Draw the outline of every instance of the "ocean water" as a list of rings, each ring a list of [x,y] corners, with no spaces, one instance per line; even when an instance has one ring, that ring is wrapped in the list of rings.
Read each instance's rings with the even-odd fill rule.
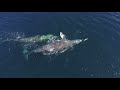
[[[63,32],[69,40],[70,39],[83,39],[88,38],[88,40],[75,46],[72,48],[61,54],[49,56],[45,56],[40,53],[31,54],[29,60],[26,60],[22,52],[22,48],[19,42],[9,42],[1,43],[0,46],[0,77],[31,77],[35,78],[39,77],[44,78],[44,77],[48,78],[52,77],[52,78],[56,77],[63,78],[71,78],[69,77],[76,78],[109,78],[109,77],[113,78],[120,77],[120,12],[0,12],[0,41],[3,37],[7,37],[8,33],[9,33],[14,36],[16,32],[24,34],[27,37],[38,35],[53,34],[59,36],[59,32]]]

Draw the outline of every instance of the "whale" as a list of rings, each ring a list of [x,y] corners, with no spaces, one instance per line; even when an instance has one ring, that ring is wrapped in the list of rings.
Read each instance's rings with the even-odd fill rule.
[[[73,47],[73,46],[78,44],[84,41],[88,40],[88,38],[81,40],[83,39],[80,39],[70,40],[66,38],[66,34],[65,36],[61,31],[60,33],[60,39],[54,40],[52,42],[48,43],[45,45],[43,45],[43,46],[31,51],[31,52],[27,54],[27,58],[31,53],[38,53],[42,52],[44,56],[45,55],[50,55],[55,54],[62,53],[68,50],[68,49]]]

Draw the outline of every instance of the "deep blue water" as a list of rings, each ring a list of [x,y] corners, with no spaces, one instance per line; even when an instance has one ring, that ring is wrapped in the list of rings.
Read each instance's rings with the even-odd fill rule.
[[[51,56],[53,57],[45,56],[39,53],[30,55],[30,59],[26,60],[22,53],[22,49],[19,43],[16,42],[12,43],[8,43],[0,44],[0,77],[120,77],[120,12],[35,12],[1,12],[0,15],[0,31],[11,32],[20,32],[24,33],[26,37],[33,36],[39,34],[41,35],[50,33],[59,36],[59,32],[61,31],[66,35],[68,39],[81,39],[88,38],[88,40],[87,41],[75,46],[72,50],[69,50],[57,56]]]

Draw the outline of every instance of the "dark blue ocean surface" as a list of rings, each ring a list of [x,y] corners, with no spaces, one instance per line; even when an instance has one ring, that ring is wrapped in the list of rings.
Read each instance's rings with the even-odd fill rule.
[[[0,15],[0,38],[4,38],[1,36],[8,36],[5,33],[11,33],[12,36],[14,32],[24,33],[26,37],[34,36],[39,34],[42,35],[49,34],[53,34],[59,36],[59,32],[63,32],[67,37],[69,39],[81,39],[88,38],[88,40],[73,47],[72,50],[70,49],[65,52],[61,54],[49,56],[42,55],[41,53],[35,53],[31,54],[29,60],[26,60],[22,52],[22,48],[19,42],[9,42],[1,43],[0,46],[0,77],[75,77],[73,78],[80,77],[114,77],[120,77],[120,13],[118,12],[1,12]],[[5,31],[4,35],[3,34]]]

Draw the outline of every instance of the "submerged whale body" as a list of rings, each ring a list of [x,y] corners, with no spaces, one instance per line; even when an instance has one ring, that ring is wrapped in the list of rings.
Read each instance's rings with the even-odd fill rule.
[[[57,38],[57,37],[51,34],[46,34],[48,35],[38,35],[31,37],[22,38],[18,37],[15,39],[9,39],[3,40],[0,42],[4,43],[3,42],[13,41],[20,42],[26,44],[31,44],[35,43],[42,42],[50,40]]]
[[[34,50],[28,54],[28,55],[32,53],[36,53],[41,52],[44,54],[42,55],[50,55],[59,53],[63,53],[64,52],[68,49],[74,46],[75,45],[80,43],[80,42],[88,40],[88,38],[84,39],[85,40],[78,39],[74,40],[70,40],[66,39],[64,34],[61,32],[60,31],[60,35],[61,39],[54,40],[51,42],[41,47]]]
[[[40,42],[50,40],[56,38],[54,35],[50,34],[46,35],[37,35],[33,37],[23,38],[25,39],[20,39],[21,42],[30,43]]]

